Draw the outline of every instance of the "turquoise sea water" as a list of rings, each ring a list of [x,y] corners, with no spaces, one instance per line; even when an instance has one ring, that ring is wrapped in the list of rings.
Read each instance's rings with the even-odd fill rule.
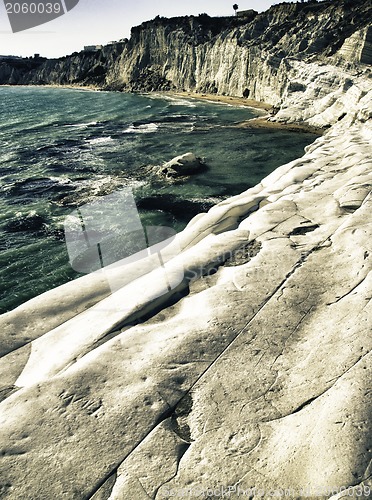
[[[251,187],[277,167],[301,155],[305,146],[314,140],[314,135],[274,130],[248,130],[235,127],[237,123],[258,115],[254,110],[220,104],[152,95],[142,95],[62,89],[23,87],[0,87],[0,126],[0,314],[47,290],[79,276],[69,265],[63,227],[66,217],[76,208],[124,188],[130,188],[135,198],[143,225],[164,225],[180,231],[195,213],[208,209],[212,204]],[[181,183],[172,184],[152,174],[148,167],[160,165],[176,156],[190,151],[205,159],[209,169]]]

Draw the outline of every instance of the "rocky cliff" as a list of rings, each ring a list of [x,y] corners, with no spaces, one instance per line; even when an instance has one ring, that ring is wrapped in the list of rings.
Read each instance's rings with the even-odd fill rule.
[[[263,100],[275,105],[281,102],[282,96],[289,83],[288,73],[292,59],[309,62],[356,63],[372,63],[368,56],[368,38],[365,32],[371,21],[371,4],[363,0],[352,3],[341,1],[298,4],[280,4],[240,26],[232,26],[216,34],[206,29],[199,18],[184,19],[174,23],[161,19],[141,25],[133,30],[131,39],[123,51],[117,64],[108,71],[105,84],[136,90],[146,89],[171,88],[240,96],[244,94],[258,100]],[[354,37],[359,50],[341,50],[350,37]],[[214,19],[207,19],[210,24]]]
[[[154,267],[154,255],[133,264],[123,262],[56,288],[0,317],[0,445],[1,449],[0,490],[1,498],[122,500],[126,499],[217,498],[366,498],[370,496],[372,471],[371,410],[371,317],[372,275],[371,271],[372,93],[368,65],[370,32],[366,23],[371,2],[359,1],[351,9],[346,2],[278,6],[250,21],[219,33],[203,30],[198,43],[196,29],[175,28],[167,32],[164,19],[135,28],[131,39],[117,56],[117,63],[101,76],[105,85],[134,87],[136,71],[141,78],[188,89],[205,89],[238,94],[247,87],[253,96],[277,104],[276,121],[305,121],[327,130],[307,149],[303,157],[277,169],[256,186],[196,216],[162,254],[163,267]],[[183,277],[175,289],[163,288],[176,276]],[[100,55],[85,55],[87,70]],[[35,82],[46,68],[50,61],[33,73]],[[114,277],[119,285],[112,294],[108,283]],[[307,34],[298,22],[314,27]],[[65,69],[72,61],[57,62]],[[194,75],[187,64],[194,60]],[[190,27],[190,18],[181,22]],[[147,51],[135,50],[141,44]]]
[[[130,40],[107,46],[93,53],[82,52],[56,60],[49,60],[34,70],[18,72],[9,81],[9,69],[0,67],[0,82],[26,84],[63,84],[96,85],[100,87],[121,90],[167,90],[172,89],[235,95],[245,95],[277,105],[282,102],[283,93],[293,79],[288,77],[288,72],[293,66],[292,61],[328,63],[351,67],[371,64],[371,4],[369,0],[335,0],[331,1],[278,4],[262,14],[253,13],[247,18],[211,18],[205,15],[168,19],[159,17],[132,29]],[[300,82],[297,87],[292,85],[292,90],[301,90]]]

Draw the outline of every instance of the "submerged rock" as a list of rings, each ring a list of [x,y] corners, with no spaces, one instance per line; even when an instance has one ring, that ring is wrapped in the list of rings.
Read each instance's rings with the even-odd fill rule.
[[[31,212],[26,215],[20,215],[13,219],[7,222],[4,226],[4,230],[10,233],[32,231],[37,231],[44,230],[46,226],[46,219],[42,216],[35,212]]]
[[[139,199],[136,203],[139,209],[152,210],[160,210],[171,213],[173,215],[179,218],[184,218],[189,221],[191,216],[192,217],[202,212],[209,210],[213,205],[212,201],[204,200],[181,199],[173,195],[158,195],[154,196]]]

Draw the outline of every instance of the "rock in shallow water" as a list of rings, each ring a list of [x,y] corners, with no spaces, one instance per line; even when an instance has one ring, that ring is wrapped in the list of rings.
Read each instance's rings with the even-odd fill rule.
[[[199,173],[205,169],[206,165],[202,159],[190,152],[185,154],[178,156],[166,163],[159,169],[159,174],[164,176],[167,178],[174,178],[183,177]]]
[[[45,230],[46,226],[46,219],[40,215],[35,212],[32,212],[24,216],[20,215],[6,223],[4,227],[5,231],[10,233],[19,232],[24,232]]]
[[[192,217],[211,208],[214,204],[206,200],[199,201],[195,200],[178,199],[175,195],[157,195],[149,197],[142,198],[137,201],[137,206],[139,209],[152,210],[161,210],[170,213],[179,218],[184,218],[188,220]]]

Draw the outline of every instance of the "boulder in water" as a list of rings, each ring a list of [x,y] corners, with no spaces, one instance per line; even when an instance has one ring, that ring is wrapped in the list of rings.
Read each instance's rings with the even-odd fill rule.
[[[202,212],[208,211],[214,204],[213,202],[206,200],[180,199],[173,195],[165,194],[167,195],[157,195],[143,198],[137,201],[137,208],[148,210],[161,210],[170,213],[176,217],[180,218],[184,218],[188,220],[192,217]]]
[[[192,175],[198,173],[203,170],[206,166],[204,162],[201,158],[194,156],[196,155],[188,151],[188,153],[178,156],[166,163],[160,168],[159,173],[169,178],[173,178],[187,176]]]

